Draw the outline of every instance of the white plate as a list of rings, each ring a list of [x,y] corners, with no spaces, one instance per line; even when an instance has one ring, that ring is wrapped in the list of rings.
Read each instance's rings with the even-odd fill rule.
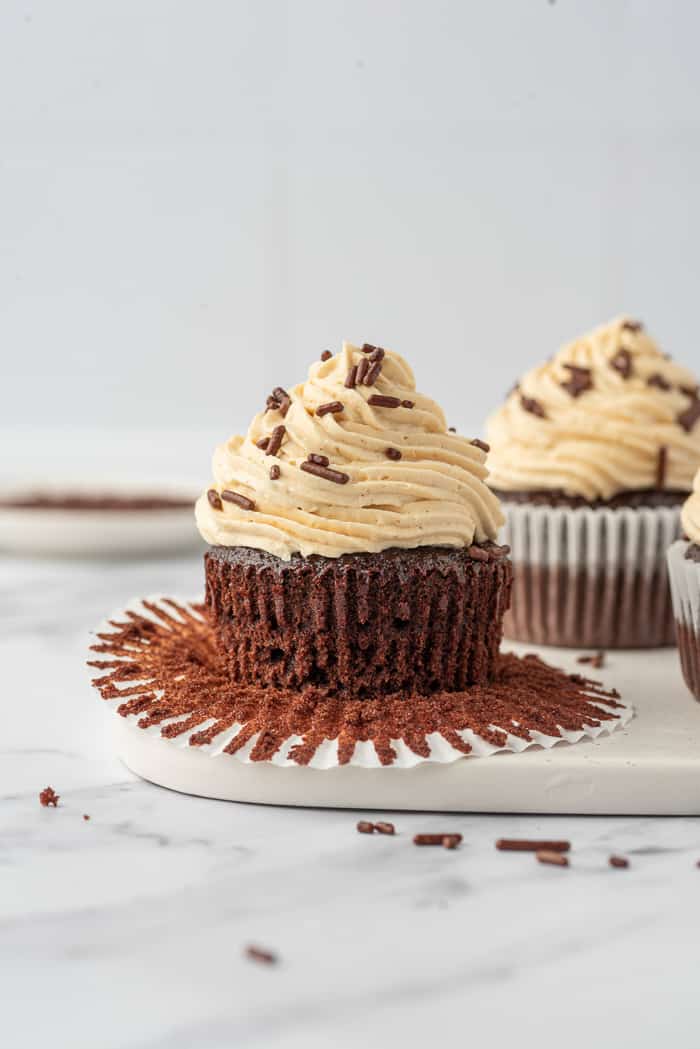
[[[73,510],[0,507],[0,551],[43,556],[89,557],[108,556],[158,555],[163,556],[203,546],[194,522],[194,502],[196,495],[191,485],[155,485],[142,482],[92,483],[70,481],[63,483],[3,486],[0,490],[0,499],[20,498],[24,496],[58,494],[115,495],[149,495],[187,499],[192,504],[185,507],[156,510]]]
[[[700,814],[700,704],[694,701],[682,682],[677,652],[670,649],[641,652],[614,652],[608,656],[606,669],[593,674],[621,691],[623,699],[635,706],[637,716],[626,727],[599,738],[570,745],[563,742],[548,750],[533,748],[519,754],[506,753],[486,758],[464,758],[449,764],[426,763],[410,769],[346,767],[322,770],[237,761],[224,754],[212,756],[185,745],[174,745],[118,716],[111,715],[116,751],[125,764],[140,777],[174,790],[219,799],[270,804],[389,810],[486,812],[624,814]],[[591,671],[576,664],[577,654],[564,649],[537,649],[548,662],[569,670]],[[505,646],[521,653],[529,650],[523,646]]]

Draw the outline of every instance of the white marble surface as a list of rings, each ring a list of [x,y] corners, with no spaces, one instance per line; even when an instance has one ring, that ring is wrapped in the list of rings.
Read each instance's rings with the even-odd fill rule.
[[[194,594],[202,590],[199,558],[175,561],[118,563],[38,562],[0,558],[0,664],[3,673],[0,784],[0,990],[3,1042],[10,1049],[226,1049],[231,1046],[330,1047],[407,1047],[480,1040],[492,1045],[656,1047],[669,1038],[678,1048],[698,1045],[698,920],[700,821],[692,818],[628,818],[396,815],[397,838],[359,836],[354,812],[249,807],[180,796],[137,780],[112,757],[104,712],[87,684],[84,665],[87,632],[107,612],[149,591]],[[575,844],[570,870],[538,866],[531,855],[501,854],[493,848],[497,836],[569,836]],[[463,832],[460,850],[416,849],[409,840],[416,831],[446,828]],[[241,953],[249,942],[273,948],[282,960],[274,969],[250,963]],[[62,795],[58,810],[40,808],[36,795],[49,783]],[[630,856],[631,869],[617,872],[606,866],[612,850]]]

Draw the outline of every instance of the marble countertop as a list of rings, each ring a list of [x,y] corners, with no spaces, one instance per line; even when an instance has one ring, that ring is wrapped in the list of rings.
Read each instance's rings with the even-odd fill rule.
[[[357,834],[358,813],[239,805],[177,795],[134,778],[111,754],[107,717],[88,685],[84,664],[89,629],[134,596],[162,592],[187,596],[201,593],[201,562],[194,556],[159,562],[56,562],[0,558],[0,660],[4,681],[0,779],[0,960],[3,1042],[11,1049],[226,1049],[231,1046],[336,1047],[425,1046],[428,1042],[486,1040],[492,1045],[657,1047],[666,1039],[681,1047],[697,1045],[697,900],[700,889],[700,823],[698,819],[395,815],[396,838]],[[493,845],[500,836],[568,837],[574,844],[570,869],[540,866],[530,854],[500,854]],[[414,848],[413,833],[445,829],[460,831],[465,841],[456,851]],[[272,949],[280,956],[276,966],[257,965],[243,955],[249,943]],[[37,793],[50,783],[61,796],[58,809],[40,807]],[[611,870],[606,861],[612,852],[629,856],[629,870]]]

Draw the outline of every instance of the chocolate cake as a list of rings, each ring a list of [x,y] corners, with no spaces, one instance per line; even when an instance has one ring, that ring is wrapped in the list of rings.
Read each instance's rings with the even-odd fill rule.
[[[232,437],[214,456],[214,485],[201,495],[195,510],[200,531],[210,548],[205,556],[206,605],[233,683],[283,689],[321,688],[334,697],[372,698],[397,693],[431,695],[489,681],[493,674],[512,582],[508,550],[495,542],[503,520],[497,499],[485,484],[487,444],[450,432],[439,405],[416,391],[412,371],[401,357],[378,346],[344,344],[340,354],[326,355],[310,368],[308,381],[288,391],[276,386],[244,437]]]
[[[460,690],[469,685],[487,682],[493,675],[501,639],[503,615],[510,597],[511,566],[504,549],[491,544],[454,551],[427,546],[413,550],[388,549],[380,553],[343,555],[338,558],[293,556],[288,562],[262,551],[239,547],[213,547],[206,555],[206,606],[214,620],[233,682],[299,689],[312,685],[326,687],[331,694],[361,698],[403,691],[422,694]]]

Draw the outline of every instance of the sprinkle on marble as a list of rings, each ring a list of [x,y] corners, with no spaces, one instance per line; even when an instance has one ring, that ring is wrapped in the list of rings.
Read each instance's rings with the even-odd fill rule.
[[[379,834],[390,835],[395,835],[395,827],[393,823],[385,821],[379,821],[374,824],[375,829]]]
[[[370,821],[361,820],[357,822],[356,828],[359,833],[366,834],[372,834],[375,829],[375,825]]]
[[[274,965],[278,960],[277,955],[270,950],[253,945],[250,945],[245,948],[245,956],[249,959],[258,963],[268,965]]]
[[[48,807],[50,806],[56,808],[60,797],[51,786],[48,786],[39,793],[39,798],[40,804],[44,807]]]
[[[564,853],[570,850],[570,842],[566,840],[542,840],[520,839],[502,839],[497,840],[495,844],[497,849],[501,851],[525,851],[536,852],[540,851]]]
[[[549,850],[540,850],[535,853],[537,861],[542,864],[553,865],[563,867],[569,867],[569,858],[560,852]]]

